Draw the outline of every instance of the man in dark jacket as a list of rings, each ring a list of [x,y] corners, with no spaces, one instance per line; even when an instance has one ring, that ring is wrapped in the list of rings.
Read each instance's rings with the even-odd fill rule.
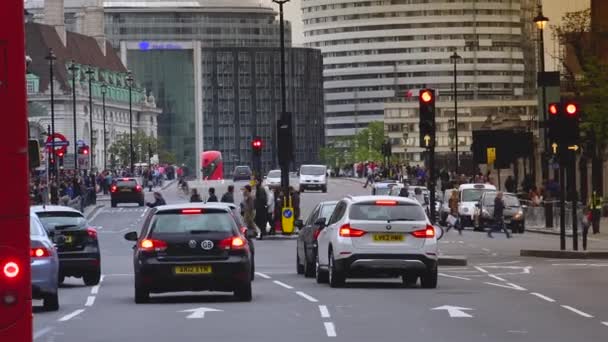
[[[227,189],[227,192],[223,194],[221,198],[221,202],[226,203],[234,203],[234,187],[233,185],[229,185]]]
[[[510,234],[507,229],[504,223],[504,214],[505,204],[503,198],[503,193],[499,191],[496,195],[494,202],[494,212],[493,216],[494,220],[494,227],[488,231],[488,237],[493,238],[492,232],[496,230],[499,231],[504,230],[505,234],[506,234],[507,238],[510,238]]]
[[[261,183],[257,183],[254,203],[255,209],[255,217],[254,221],[260,230],[260,240],[266,235],[267,211],[267,206],[268,198],[265,189],[261,185]]]
[[[218,199],[215,193],[215,189],[214,187],[210,187],[208,191],[209,195],[207,202],[218,202]]]

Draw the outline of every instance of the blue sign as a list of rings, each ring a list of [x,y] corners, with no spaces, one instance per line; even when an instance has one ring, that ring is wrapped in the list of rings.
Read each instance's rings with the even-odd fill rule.
[[[85,146],[86,144],[84,140],[79,139],[78,141],[77,139],[77,146]]]
[[[139,49],[143,51],[154,50],[182,50],[183,48],[181,45],[173,43],[151,43],[147,41],[142,41],[138,43],[138,45]]]
[[[287,209],[288,210],[284,210],[283,215],[286,218],[291,218],[293,216],[293,212],[291,210]]]
[[[53,142],[46,142],[45,145],[47,147],[54,147],[52,146],[58,147],[69,146],[69,141],[55,141],[53,145]]]

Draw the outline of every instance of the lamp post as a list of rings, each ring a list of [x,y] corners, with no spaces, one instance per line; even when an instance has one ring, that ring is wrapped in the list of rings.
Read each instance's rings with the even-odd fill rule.
[[[132,104],[132,88],[134,79],[130,70],[128,73],[126,80],[128,85],[129,91],[129,130],[130,150],[129,154],[130,164],[130,171],[132,176],[134,175],[134,171],[133,140],[133,127]]]
[[[57,58],[54,53],[52,48],[49,50],[49,54],[44,58],[49,61],[49,85],[50,89],[51,123],[51,128],[49,133],[51,134],[51,153],[48,154],[50,159],[52,153],[54,158],[55,150],[54,140],[55,130],[55,120],[54,97],[54,62]],[[58,179],[58,170],[57,163],[55,163],[54,173],[55,179]],[[48,168],[47,173],[48,175]]]
[[[107,170],[107,158],[106,153],[107,147],[106,126],[106,108],[105,99],[106,97],[107,87],[105,83],[101,85],[102,102],[103,122],[103,163],[104,171]]]
[[[454,66],[453,77],[453,84],[454,106],[454,122],[455,156],[456,163],[455,168],[455,173],[458,174],[459,172],[459,154],[458,147],[459,143],[458,136],[458,103],[457,98],[458,100],[457,85],[457,61],[462,57],[455,52],[449,57],[453,62]]]
[[[95,72],[89,67],[88,67],[85,73],[87,74],[88,78],[89,105],[89,133],[90,133],[89,137],[90,141],[89,140],[90,148],[89,154],[90,160],[89,164],[90,170],[91,175],[94,168],[94,150],[95,150],[93,138],[93,117],[92,112],[93,114],[92,90],[92,82],[93,76]]]
[[[533,20],[537,26],[539,34],[539,67],[540,69],[537,78],[537,86],[542,88],[542,101],[541,105],[542,119],[544,125],[547,121],[546,99],[545,74],[544,47],[544,30],[549,19],[543,15],[541,6],[539,4],[538,11],[538,15]],[[543,125],[542,135],[543,139],[543,154],[546,155],[549,150],[548,144],[547,131],[546,127]],[[542,164],[541,162],[543,182],[548,179],[548,167],[546,158],[542,158]]]
[[[281,79],[281,118],[285,117],[286,111],[286,97],[285,64],[285,50],[284,17],[284,4],[290,1],[288,0],[272,0],[279,5],[280,23],[280,49]],[[277,143],[276,138],[276,129],[272,131],[275,132],[274,137],[275,140],[273,144],[273,164],[276,164],[276,147]]]
[[[74,168],[76,172],[78,169],[78,156],[77,135],[77,126],[76,103],[76,73],[79,69],[75,64],[74,60],[72,60],[69,69],[71,73],[72,77],[72,91],[73,113],[73,135],[74,157]]]

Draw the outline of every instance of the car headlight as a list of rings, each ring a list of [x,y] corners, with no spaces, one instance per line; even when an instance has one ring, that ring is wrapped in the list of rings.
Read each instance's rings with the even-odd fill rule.
[[[523,211],[521,211],[517,212],[513,217],[513,220],[522,220],[523,218]]]

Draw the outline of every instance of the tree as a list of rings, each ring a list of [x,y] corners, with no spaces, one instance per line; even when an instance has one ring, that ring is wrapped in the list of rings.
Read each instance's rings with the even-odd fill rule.
[[[155,137],[146,134],[142,131],[138,130],[133,134],[134,163],[148,163],[150,155],[158,154],[160,162],[175,162],[175,156],[166,151],[161,148],[161,142]],[[130,141],[130,137],[128,133],[121,133],[108,149],[109,153],[114,156],[118,163],[123,166],[127,166],[130,161],[129,155]]]
[[[339,137],[335,138],[331,146],[325,147],[321,149],[321,158],[324,163],[333,167],[340,166],[357,162],[372,161],[381,161],[383,158],[381,151],[384,140],[384,124],[381,122],[370,122],[368,127],[359,131],[356,135]]]
[[[561,25],[553,27],[556,35],[569,54],[561,60],[565,71],[563,77],[570,90],[583,107],[581,130],[586,139],[587,148],[581,162],[585,165],[581,170],[586,169],[586,161],[585,155],[589,155],[592,159],[592,187],[602,194],[603,184],[603,166],[608,140],[608,118],[606,111],[608,107],[608,66],[605,60],[601,59],[593,40],[597,37],[591,29],[591,9],[567,13],[563,16]],[[566,58],[571,55],[575,58]]]

